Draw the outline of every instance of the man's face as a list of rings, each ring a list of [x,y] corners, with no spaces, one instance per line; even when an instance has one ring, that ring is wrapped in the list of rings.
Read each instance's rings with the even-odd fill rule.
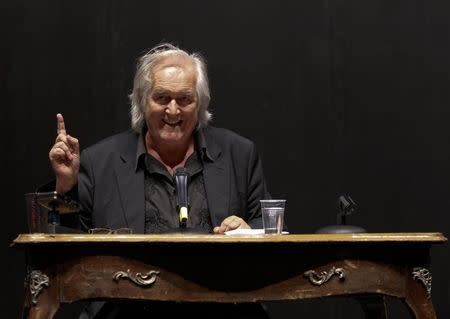
[[[192,61],[187,59],[175,58],[169,58],[156,67],[153,75],[153,87],[149,95],[147,108],[145,114],[146,122],[149,130],[150,140],[152,144],[164,145],[163,143],[173,145],[179,145],[183,146],[188,144],[191,138],[198,121],[195,66]]]

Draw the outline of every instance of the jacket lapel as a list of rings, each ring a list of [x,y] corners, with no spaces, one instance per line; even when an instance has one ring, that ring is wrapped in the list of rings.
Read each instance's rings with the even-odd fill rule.
[[[227,168],[226,163],[220,148],[210,136],[207,129],[203,130],[207,148],[211,160],[205,160],[203,164],[203,173],[208,205],[213,226],[219,226],[224,219],[228,216],[230,201],[229,203],[230,192],[229,171]]]
[[[115,169],[117,185],[119,192],[120,204],[127,227],[132,228],[135,233],[144,233],[145,217],[144,173],[141,169],[136,171],[136,155],[137,135],[133,134],[135,138],[133,142],[129,141],[133,147],[126,145],[123,149]]]

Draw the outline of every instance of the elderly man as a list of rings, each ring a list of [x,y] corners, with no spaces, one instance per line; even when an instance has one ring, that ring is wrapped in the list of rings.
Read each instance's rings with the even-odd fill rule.
[[[137,68],[131,100],[131,130],[108,138],[84,150],[80,156],[78,140],[67,133],[62,114],[57,114],[57,139],[49,154],[50,160],[56,176],[56,192],[72,194],[77,197],[82,207],[81,220],[83,227],[132,228],[134,233],[160,233],[179,228],[179,217],[176,213],[176,199],[173,175],[177,168],[184,167],[190,176],[188,191],[190,208],[187,228],[219,234],[238,228],[261,228],[261,216],[259,200],[268,197],[261,162],[252,142],[230,131],[208,126],[211,115],[208,111],[210,96],[205,63],[199,55],[192,54],[166,43],[156,47],[140,58]]]
[[[230,131],[208,126],[211,115],[208,111],[210,96],[205,63],[198,54],[190,54],[170,44],[156,47],[139,59],[131,100],[131,130],[108,138],[84,150],[80,158],[79,143],[76,138],[68,134],[61,114],[57,114],[57,137],[49,156],[56,178],[56,191],[69,194],[78,199],[81,205],[80,221],[83,228],[131,228],[134,233],[163,233],[179,229],[180,221],[176,209],[176,187],[173,176],[177,168],[183,167],[191,177],[187,188],[190,208],[186,229],[218,234],[238,228],[262,227],[259,199],[268,198],[261,162],[252,142]],[[265,318],[265,313],[258,304],[231,305],[215,304],[172,304],[168,307],[166,303],[126,304],[91,302],[79,318],[143,318],[150,313],[152,318],[191,314],[197,318],[240,318]]]

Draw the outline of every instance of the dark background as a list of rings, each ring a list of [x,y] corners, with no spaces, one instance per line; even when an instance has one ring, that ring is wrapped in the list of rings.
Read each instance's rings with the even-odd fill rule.
[[[202,52],[208,62],[212,93],[213,125],[231,129],[255,141],[262,157],[271,193],[275,197],[288,199],[287,222],[292,233],[310,233],[322,226],[334,223],[337,197],[346,192],[359,204],[359,210],[350,221],[373,232],[442,232],[449,235],[450,127],[450,1],[404,0],[198,1],[111,1],[8,0],[0,2],[0,53],[2,218],[2,291],[2,318],[19,318],[23,292],[24,256],[7,245],[20,233],[27,232],[24,195],[52,177],[47,155],[56,135],[55,113],[64,113],[68,133],[79,138],[83,147],[129,127],[128,100],[136,58],[161,41],[170,41],[188,50]],[[355,301],[332,299],[269,304],[273,318],[362,318],[362,313]],[[433,247],[433,299],[439,318],[450,318],[449,300],[449,244]],[[389,300],[392,318],[408,318],[403,305],[399,301]]]

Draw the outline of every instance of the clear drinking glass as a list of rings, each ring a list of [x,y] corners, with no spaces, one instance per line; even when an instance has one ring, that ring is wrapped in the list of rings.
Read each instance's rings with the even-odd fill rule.
[[[285,206],[286,200],[280,199],[273,199],[269,200],[260,200],[262,212],[263,222],[263,226],[265,234],[282,234],[284,222],[284,216]]]

